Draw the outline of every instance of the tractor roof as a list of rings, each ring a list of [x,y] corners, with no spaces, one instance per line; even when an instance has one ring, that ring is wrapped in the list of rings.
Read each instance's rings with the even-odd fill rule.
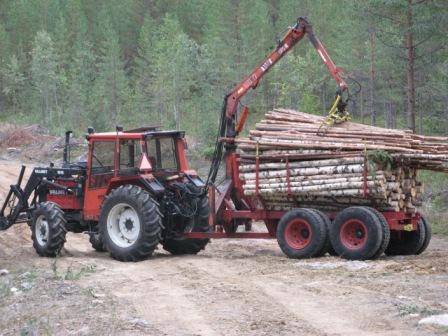
[[[183,138],[185,134],[185,131],[169,130],[164,131],[162,130],[158,130],[155,128],[149,128],[143,127],[141,128],[127,131],[111,132],[92,133],[85,136],[87,140],[91,139],[96,140],[114,140],[118,137],[120,139],[139,139],[157,137],[166,137]]]

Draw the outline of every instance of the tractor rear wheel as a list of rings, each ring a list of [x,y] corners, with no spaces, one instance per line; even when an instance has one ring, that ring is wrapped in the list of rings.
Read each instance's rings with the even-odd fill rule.
[[[64,216],[64,212],[60,209],[58,205],[52,202],[43,202],[38,204],[32,214],[31,227],[32,233],[33,247],[40,256],[49,257],[56,257],[60,252],[66,240],[65,238],[67,230],[66,227],[67,222]]]
[[[330,229],[330,237],[332,245],[336,252],[343,258],[354,260],[364,260],[374,258],[379,250],[383,241],[383,233],[381,220],[374,212],[365,207],[355,207],[347,208],[338,213]]]
[[[191,254],[196,254],[205,248],[209,241],[209,239],[186,238],[182,236],[182,233],[195,232],[208,232],[210,228],[208,221],[210,209],[209,206],[208,197],[198,200],[198,207],[196,215],[191,218],[182,218],[183,223],[182,224],[183,232],[172,235],[163,239],[162,244],[164,249],[174,255]]]
[[[277,227],[277,241],[282,251],[290,258],[309,258],[317,256],[321,253],[327,241],[327,228],[323,219],[314,210],[301,208],[288,211],[280,220]]]
[[[421,218],[418,223],[416,231],[409,231],[395,232],[390,241],[389,245],[384,253],[391,256],[396,255],[416,255],[422,253],[426,248],[428,246],[431,235],[431,230],[427,222],[422,218]]]
[[[99,233],[103,239],[104,246],[110,253],[113,258],[122,261],[138,261],[146,259],[152,255],[160,240],[162,224],[159,210],[157,205],[148,192],[137,186],[133,185],[125,185],[113,190],[106,197],[103,203],[100,215],[99,226]]]

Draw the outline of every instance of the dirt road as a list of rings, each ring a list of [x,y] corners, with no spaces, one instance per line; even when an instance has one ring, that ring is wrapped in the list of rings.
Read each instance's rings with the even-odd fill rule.
[[[274,240],[215,240],[197,256],[174,257],[158,249],[152,259],[137,263],[123,263],[112,260],[106,253],[97,253],[90,247],[87,236],[80,234],[69,234],[63,255],[55,261],[37,257],[32,247],[27,226],[19,225],[5,232],[0,232],[0,269],[7,268],[11,273],[0,278],[0,335],[24,334],[97,335],[111,334],[116,335],[441,335],[448,331],[440,327],[417,324],[421,318],[428,315],[448,312],[448,238],[434,237],[428,251],[419,256],[386,258],[365,262],[351,262],[330,256],[308,260],[292,260],[284,257]],[[0,175],[3,189],[9,172],[13,177],[18,165],[0,163]]]

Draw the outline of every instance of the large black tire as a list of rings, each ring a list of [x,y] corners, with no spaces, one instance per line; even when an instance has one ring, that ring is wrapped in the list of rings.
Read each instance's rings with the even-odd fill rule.
[[[327,228],[323,219],[313,210],[301,208],[288,211],[280,220],[277,227],[277,241],[282,251],[290,258],[309,258],[318,256],[322,251],[327,241]]]
[[[99,233],[103,239],[104,246],[113,258],[120,261],[138,261],[146,259],[151,256],[160,241],[161,237],[162,224],[161,217],[157,204],[152,198],[148,192],[137,186],[133,185],[123,185],[111,191],[106,197],[102,205],[99,222]],[[124,210],[122,214],[126,212],[136,216],[133,220],[123,218],[125,222],[123,230],[131,231],[135,229],[134,235],[136,239],[128,239],[127,243],[123,240],[125,237],[122,230],[122,238],[119,237],[120,233],[113,233],[120,230],[119,225],[113,227],[115,213],[121,206]],[[122,220],[120,214],[117,224]]]
[[[371,259],[376,259],[380,257],[385,251],[389,244],[390,240],[390,228],[388,223],[386,219],[382,213],[375,209],[370,207],[364,207],[371,211],[377,216],[380,221],[383,235],[382,241],[379,249],[378,250]]]
[[[367,207],[350,207],[339,212],[330,228],[330,237],[332,245],[335,250],[341,257],[352,260],[362,260],[371,259],[375,257],[379,250],[383,241],[383,226],[378,216]]]
[[[104,248],[104,243],[102,238],[100,234],[98,233],[89,233],[89,241],[94,249],[99,252],[105,252],[106,250],[105,246]]]
[[[312,211],[316,213],[322,220],[325,224],[327,232],[326,239],[326,241],[321,250],[316,255],[316,257],[320,257],[324,256],[327,252],[331,255],[335,255],[331,253],[335,253],[334,249],[332,247],[331,242],[329,236],[329,230],[331,225],[331,221],[329,217],[323,212],[319,210],[315,209],[309,209]]]
[[[423,219],[418,222],[417,230],[408,232],[407,231],[397,232],[393,235],[387,248],[385,252],[388,256],[399,255],[414,255],[422,253],[429,243],[429,240],[425,237],[427,236],[427,232],[426,228],[427,224]]]
[[[423,217],[421,217],[421,220],[425,229],[425,235],[424,242],[420,249],[416,252],[417,255],[423,253],[427,248],[429,244],[432,237],[432,229],[430,223],[426,221],[427,220]]]
[[[172,236],[163,239],[162,244],[164,249],[174,255],[191,254],[196,254],[205,248],[209,241],[209,239],[189,239],[180,235],[178,236]],[[210,227],[208,221],[210,209],[208,199],[209,198],[205,197],[198,201],[198,207],[196,215],[190,219],[183,219],[191,222],[184,226],[187,228],[184,232],[210,232]]]
[[[64,216],[64,212],[60,209],[58,205],[52,202],[43,202],[38,204],[32,214],[31,225],[33,245],[34,248],[39,255],[45,257],[54,257],[58,256],[66,240],[65,238],[67,230],[66,227],[67,222]]]

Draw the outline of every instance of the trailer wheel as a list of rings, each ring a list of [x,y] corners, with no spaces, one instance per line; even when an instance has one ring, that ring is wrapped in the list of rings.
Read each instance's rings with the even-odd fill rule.
[[[390,240],[390,230],[389,225],[386,219],[382,213],[374,208],[369,207],[365,207],[371,211],[377,216],[380,221],[383,235],[382,241],[379,249],[372,258],[372,259],[376,259],[380,257],[385,251],[389,244]]]
[[[336,253],[333,248],[329,237],[329,230],[331,225],[331,221],[329,217],[323,212],[319,210],[315,209],[309,209],[311,210],[317,214],[325,224],[327,232],[326,239],[326,241],[324,245],[319,253],[317,253],[316,257],[320,257],[324,256],[327,252],[331,255],[336,255]]]
[[[423,253],[427,248],[429,244],[432,237],[432,229],[430,223],[429,224],[423,216],[422,216],[420,220],[422,221],[425,231],[425,235],[424,242],[421,248],[417,251],[416,255]]]
[[[354,260],[362,260],[374,258],[376,254],[379,250],[383,239],[382,225],[381,221],[377,215],[366,207],[350,207],[339,212],[330,228],[330,236],[331,242],[336,252],[343,258]]]
[[[151,197],[149,193],[137,186],[133,185],[123,185],[111,191],[106,197],[103,203],[100,215],[99,226],[99,234],[103,237],[104,246],[110,253],[113,258],[122,261],[137,261],[146,259],[152,255],[160,240],[162,227],[161,218],[158,207]]]
[[[205,248],[209,241],[209,239],[186,238],[179,234],[180,235],[162,239],[162,245],[164,249],[174,255],[191,254],[196,254]],[[189,223],[185,223],[183,233],[190,232],[208,232],[210,228],[208,221],[210,209],[208,199],[209,198],[205,197],[198,201],[198,208],[197,213],[192,219],[184,219]]]
[[[104,252],[106,251],[103,240],[100,234],[98,233],[89,233],[89,241],[92,247],[93,248],[97,251],[100,252]]]
[[[58,205],[52,202],[43,202],[38,204],[32,214],[31,227],[32,233],[33,247],[40,256],[47,257],[56,257],[60,252],[66,240],[65,238],[67,230],[66,227],[67,222],[64,216],[64,212],[60,209]]]
[[[327,240],[327,228],[325,222],[317,213],[310,209],[295,209],[288,212],[281,218],[277,227],[277,241],[282,251],[290,258],[309,258],[317,256],[321,252],[325,245]]]
[[[407,231],[395,232],[394,233],[387,248],[385,252],[386,254],[391,256],[396,255],[408,255],[419,254],[423,252],[426,248],[430,241],[427,238],[427,231],[426,229],[428,225],[424,219],[420,219],[418,223],[417,230],[408,232]],[[429,230],[429,235],[431,235],[430,228]]]

